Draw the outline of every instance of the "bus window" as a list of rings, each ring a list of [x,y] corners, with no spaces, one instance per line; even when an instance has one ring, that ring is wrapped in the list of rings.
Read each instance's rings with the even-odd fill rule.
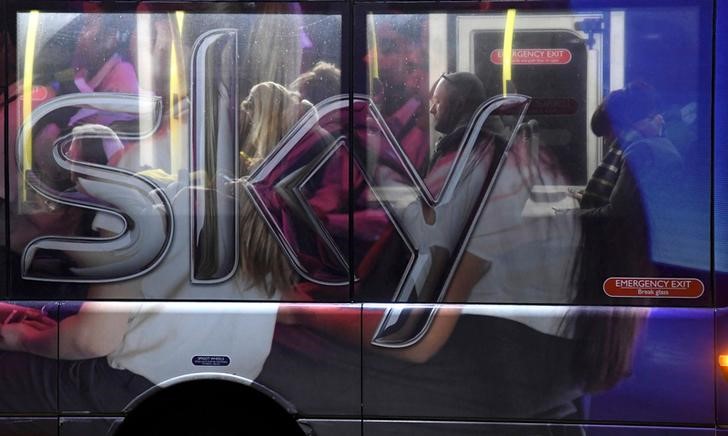
[[[345,248],[349,221],[343,218],[318,233],[321,221],[333,222],[324,215],[346,216],[345,185],[338,201],[326,201],[322,186],[325,171],[335,167],[347,168],[346,153],[336,153],[321,164],[320,175],[306,181],[309,210],[295,209],[303,201],[282,191],[265,191],[261,167],[279,142],[304,118],[317,125],[300,141],[309,142],[306,160],[334,145],[335,115],[320,121],[314,105],[341,92],[341,17],[325,7],[279,4],[249,11],[221,8],[218,14],[203,8],[158,12],[142,9],[135,13],[22,11],[17,14],[18,53],[15,92],[19,98],[9,105],[10,194],[5,203],[11,211],[10,257],[17,295],[83,297],[85,286],[77,283],[144,282],[156,274],[180,276],[169,282],[214,285],[231,280],[242,271],[264,287],[292,290],[299,281],[334,283],[333,299],[348,300]],[[263,244],[276,260],[255,257],[253,246]],[[230,298],[206,292],[198,298]],[[177,275],[179,261],[190,266]],[[273,267],[272,275],[261,269]]]
[[[362,298],[427,303],[445,301],[495,303],[603,304],[707,305],[711,301],[708,276],[710,262],[709,209],[710,109],[709,71],[704,43],[710,39],[703,27],[706,9],[696,6],[654,8],[578,8],[566,10],[538,7],[515,10],[474,11],[464,7],[445,12],[393,11],[384,6],[360,7],[358,19],[368,27],[357,86],[368,91],[393,140],[397,142],[411,171],[372,172],[385,164],[386,157],[375,155],[380,139],[370,134],[362,167],[376,185],[366,208],[390,213],[395,231],[378,245],[390,247],[377,260],[365,251],[355,260],[378,272],[379,268],[390,271],[390,282],[380,276],[364,277],[359,288]],[[486,152],[482,162],[491,162],[489,181],[467,195],[468,185],[457,185],[457,194],[446,202],[436,196],[450,181],[461,151],[467,149],[469,122],[476,122],[475,107],[496,96],[527,96],[529,106],[522,120],[514,113],[497,115],[482,127],[498,140],[492,150],[508,150],[501,163]],[[417,268],[423,271],[416,286],[430,292],[419,292],[417,299],[399,291]],[[406,229],[415,216],[423,217],[419,230]],[[417,191],[407,190],[406,185],[419,177],[421,184]],[[459,222],[448,222],[448,213],[455,209]],[[658,280],[654,281],[619,281],[620,277]],[[442,102],[441,89],[455,96]],[[480,207],[471,206],[476,198],[486,198]],[[669,47],[674,44],[679,57],[670,56]],[[427,237],[425,243],[414,234],[418,231]],[[471,134],[482,139],[484,132]]]

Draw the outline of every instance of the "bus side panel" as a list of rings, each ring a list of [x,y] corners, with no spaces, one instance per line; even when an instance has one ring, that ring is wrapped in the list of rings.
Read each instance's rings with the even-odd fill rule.
[[[309,429],[313,431],[312,435],[319,436],[361,436],[362,432],[362,424],[360,420],[313,420],[302,420],[298,423],[305,429]]]
[[[695,356],[712,356],[714,336],[712,309],[598,308],[551,306],[441,305],[427,334],[409,349],[383,350],[364,349],[363,388],[364,417],[372,419],[396,416],[403,419],[532,419],[711,425],[714,421],[714,376],[712,360]],[[568,337],[568,327],[559,334],[552,333],[572,324],[588,328],[590,334],[580,341]],[[370,339],[366,320],[381,314],[384,306],[366,305],[364,315],[365,345]],[[400,306],[404,313],[434,306]],[[456,325],[448,337],[446,326],[450,321]],[[612,343],[613,347],[592,347],[603,343]],[[442,344],[436,339],[447,337]]]
[[[76,362],[62,360],[60,364],[61,411],[71,413],[120,413],[134,400],[145,397],[155,385],[179,377],[205,373],[201,378],[209,378],[211,372],[241,377],[243,382],[253,382],[272,393],[282,407],[295,410],[300,416],[323,416],[341,418],[354,418],[360,416],[360,305],[209,302],[113,302],[103,301],[83,310],[97,312],[104,321],[99,330],[111,330],[120,315],[131,314],[125,340],[134,348],[122,347],[107,357]],[[344,345],[327,338],[334,335],[331,327],[338,324],[351,327],[351,343]],[[145,329],[142,335],[136,325],[152,316],[161,322],[152,329]],[[181,335],[186,338],[183,346],[170,346],[170,340]],[[70,316],[77,303],[65,303],[63,312]],[[62,325],[60,333],[62,353],[67,332]],[[295,320],[308,325],[293,328],[285,323]],[[87,395],[78,394],[87,382],[91,388]],[[134,350],[146,349],[143,357]]]
[[[712,309],[652,308],[640,335],[634,345],[632,374],[612,389],[592,395],[590,419],[602,421],[634,421],[651,423],[677,423],[714,424],[714,401],[712,392],[715,381],[712,356],[714,348],[714,314]]]
[[[307,304],[281,304],[270,354],[256,382],[278,393],[293,404],[301,417],[360,418],[361,409],[361,305]]]
[[[622,436],[632,435],[645,436],[700,436],[713,434],[714,430],[710,429],[686,429],[666,427],[628,427],[606,426],[586,426],[543,424],[511,424],[489,423],[437,422],[370,422],[364,421],[365,436],[390,436],[406,434],[417,434],[423,436],[457,436],[522,435],[537,436],[555,435]]]
[[[637,427],[625,426],[621,427],[611,426],[585,426],[586,434],[590,436],[607,436],[648,435],[685,436],[697,436],[710,435],[714,434],[714,429],[702,428],[704,429],[695,428],[695,429],[672,427]]]
[[[33,354],[9,351],[0,351],[0,385],[2,389],[0,396],[0,414],[18,414],[29,415],[40,413],[56,413],[58,408],[58,361],[54,358],[39,357]],[[12,329],[13,324],[20,323],[29,318],[39,319],[41,315],[45,317],[44,325],[48,325],[58,318],[58,306],[57,302],[40,301],[0,302],[0,319],[4,320],[4,328]],[[53,341],[58,340],[54,333]]]
[[[76,417],[65,417],[60,419],[59,431],[58,436],[107,436],[119,426],[124,418],[98,418]],[[308,434],[319,436],[361,436],[361,420],[338,420],[304,419],[299,421],[299,424],[305,432],[313,432]],[[56,434],[54,426],[56,422],[52,422],[48,428],[54,431],[48,434]],[[19,419],[7,419],[12,424],[18,423]],[[8,433],[2,432],[3,436],[7,434],[14,435],[16,433]],[[0,424],[0,430],[4,430],[3,424]],[[40,436],[45,436],[45,433],[36,433]]]
[[[104,356],[81,360],[60,360],[59,365],[60,411],[71,413],[120,413],[133,401],[149,393],[156,385],[178,377],[204,373],[216,373],[237,376],[242,383],[251,383],[260,371],[268,354],[276,316],[277,303],[197,302],[99,302],[83,304],[83,315],[97,318],[95,330],[103,342],[90,340],[88,336],[73,335],[73,324],[67,326],[62,323],[59,330],[60,354],[83,354]],[[79,303],[64,303],[62,314],[73,318],[73,309],[79,310]],[[150,318],[160,321],[149,328],[139,329],[139,323],[148,323]],[[123,341],[127,346],[120,343],[122,339],[116,332],[128,325]],[[105,341],[111,348],[103,350]],[[174,340],[181,337],[186,339],[182,342]]]
[[[717,415],[716,419],[719,426],[724,426],[728,425],[728,366],[721,366],[720,360],[724,359],[728,352],[728,308],[722,308],[717,310],[717,347],[716,354],[720,355],[716,373]]]
[[[4,418],[0,418],[0,434],[7,436],[53,436],[57,435],[57,418],[29,418],[25,417],[21,418],[10,417]]]
[[[68,418],[60,418],[60,420],[58,432],[59,436],[106,436],[121,423],[122,418],[76,418],[78,417]]]

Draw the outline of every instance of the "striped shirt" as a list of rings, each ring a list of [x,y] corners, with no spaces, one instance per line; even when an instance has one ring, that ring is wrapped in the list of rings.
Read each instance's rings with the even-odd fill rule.
[[[581,204],[581,209],[589,209],[601,207],[609,204],[611,195],[619,175],[624,162],[624,154],[622,150],[618,145],[616,140],[611,145],[608,151],[588,182],[583,193]]]

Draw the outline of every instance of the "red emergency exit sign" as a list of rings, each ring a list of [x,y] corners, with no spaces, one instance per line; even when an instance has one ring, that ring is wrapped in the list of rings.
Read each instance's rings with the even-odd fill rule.
[[[564,65],[570,63],[572,59],[572,53],[567,49],[545,49],[536,48],[532,49],[512,49],[512,65]],[[503,62],[503,49],[494,49],[490,55],[490,61],[494,64],[501,65]]]
[[[704,285],[699,279],[689,278],[656,278],[634,277],[611,277],[604,282],[603,289],[606,294],[612,297],[678,298],[698,298],[704,293]]]

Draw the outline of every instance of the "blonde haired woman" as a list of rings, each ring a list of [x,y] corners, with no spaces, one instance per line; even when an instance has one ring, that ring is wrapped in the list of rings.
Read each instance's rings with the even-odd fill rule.
[[[241,104],[241,132],[240,171],[243,176],[247,176],[272,150],[297,121],[309,110],[314,108],[307,100],[303,100],[298,93],[289,91],[282,85],[272,82],[264,82],[254,86],[247,97]],[[241,237],[240,244],[241,273],[247,277],[257,286],[261,287],[271,294],[276,291],[285,292],[292,288],[294,280],[294,273],[279,246],[252,202],[245,198],[240,208]],[[268,267],[261,270],[261,264]]]

